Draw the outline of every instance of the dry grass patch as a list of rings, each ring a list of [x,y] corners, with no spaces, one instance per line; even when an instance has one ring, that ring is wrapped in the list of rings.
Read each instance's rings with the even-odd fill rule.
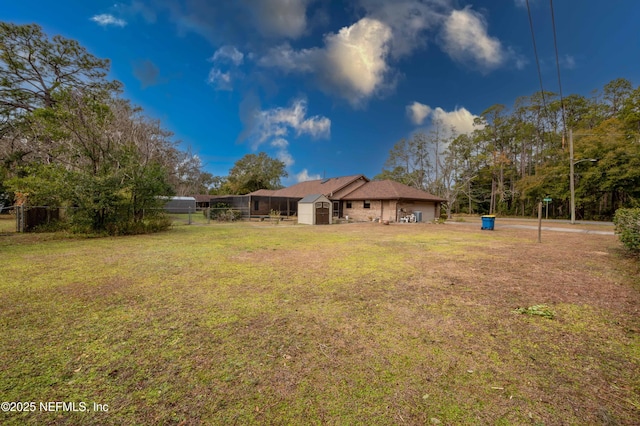
[[[637,424],[640,419],[640,326],[637,309],[640,299],[637,261],[625,257],[614,236],[547,233],[542,244],[535,244],[535,231],[508,229],[486,232],[471,228],[430,225],[400,226],[364,224],[317,227],[252,224],[228,224],[182,227],[163,234],[97,239],[60,239],[52,235],[0,237],[4,271],[0,297],[0,362],[5,367],[0,382],[4,401],[83,401],[109,404],[108,413],[0,413],[2,424],[426,424],[436,420],[447,424]],[[554,319],[516,313],[516,308],[545,304],[556,313]]]

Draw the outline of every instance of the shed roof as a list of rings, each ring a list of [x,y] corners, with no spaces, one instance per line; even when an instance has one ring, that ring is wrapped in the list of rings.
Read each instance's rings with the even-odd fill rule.
[[[298,201],[298,203],[313,203],[319,199],[322,198],[329,200],[322,194],[311,194],[306,196],[305,197]]]
[[[394,181],[386,180],[382,181],[374,181],[368,182],[359,188],[341,198],[344,200],[384,200],[405,199],[442,202],[446,200],[426,192]]]

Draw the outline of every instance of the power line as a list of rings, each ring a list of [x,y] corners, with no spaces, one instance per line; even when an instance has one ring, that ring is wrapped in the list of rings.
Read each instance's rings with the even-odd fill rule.
[[[563,149],[564,147],[564,142],[567,130],[566,128],[566,124],[565,109],[563,97],[561,78],[559,60],[555,20],[553,2],[553,0],[550,0],[551,20],[552,20],[553,36],[555,52],[559,90],[561,106],[563,127]],[[529,1],[527,0],[527,5]]]
[[[546,115],[548,115],[548,111],[547,109],[543,85],[543,83],[539,59],[537,49],[533,24],[531,12],[529,2],[529,0],[526,0],[526,4],[527,8],[529,22],[535,57],[541,92],[543,107]],[[543,128],[544,133],[544,121],[542,124]]]

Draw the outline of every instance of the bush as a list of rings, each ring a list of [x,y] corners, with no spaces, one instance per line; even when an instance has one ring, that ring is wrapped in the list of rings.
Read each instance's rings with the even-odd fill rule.
[[[230,208],[211,208],[210,211],[210,218],[214,220],[222,222],[226,222],[240,220],[242,217],[242,212],[239,210],[234,210]]]
[[[153,233],[165,231],[171,227],[171,219],[165,216],[160,216],[138,221],[132,221],[134,220],[117,222],[108,224],[106,230],[108,234],[113,236],[124,235],[133,235]]]
[[[271,222],[275,222],[276,226],[277,225],[281,218],[281,212],[276,210],[271,210],[270,213],[270,218]]]
[[[630,250],[634,252],[640,252],[640,208],[634,208],[632,209],[618,209],[615,213],[614,217],[615,231],[619,236],[621,242]]]
[[[67,222],[60,220],[54,220],[48,223],[39,225],[34,228],[32,232],[41,233],[58,232],[65,231],[69,230],[70,226]]]

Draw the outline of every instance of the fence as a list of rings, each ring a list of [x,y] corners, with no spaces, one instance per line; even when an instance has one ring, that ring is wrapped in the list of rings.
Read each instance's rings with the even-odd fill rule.
[[[68,215],[68,210],[73,208],[68,208],[45,206],[28,206],[20,205],[18,206],[0,207],[0,232],[4,233],[11,232],[32,232],[38,229],[43,229],[56,223],[66,222]]]
[[[52,230],[64,228],[69,222],[70,215],[74,209],[73,207],[29,206],[0,206],[0,233],[25,232],[32,232],[40,230]],[[249,213],[248,208],[199,208],[193,209],[173,208],[166,208],[148,209],[143,210],[140,220],[149,215],[155,216],[160,213],[164,213],[171,221],[171,226],[202,225],[224,222],[232,222],[249,219]]]

